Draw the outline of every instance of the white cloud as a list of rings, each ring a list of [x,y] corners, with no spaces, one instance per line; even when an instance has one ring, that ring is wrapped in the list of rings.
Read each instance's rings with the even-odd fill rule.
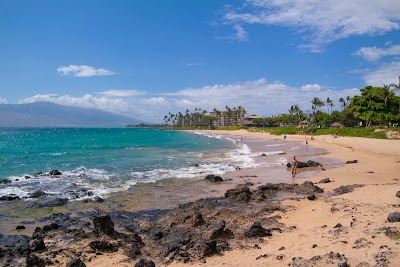
[[[200,88],[190,88],[167,94],[171,103],[171,109],[182,112],[188,108],[193,110],[196,106],[209,111],[216,108],[224,111],[226,104],[230,107],[244,106],[249,114],[268,115],[275,115],[287,112],[291,105],[298,104],[304,111],[311,110],[311,105],[310,100],[317,95],[321,99],[331,98],[336,102],[335,105],[339,108],[339,98],[349,96],[353,96],[359,93],[359,89],[329,90],[317,84],[308,84],[298,87],[293,87],[278,81],[274,82],[269,82],[263,78],[258,80],[222,85],[213,85]]]
[[[8,104],[8,103],[7,99],[5,99],[1,97],[0,98],[0,104]]]
[[[385,56],[396,56],[400,55],[400,45],[395,45],[388,48],[378,48],[374,46],[372,47],[363,47],[358,50],[354,53],[354,55],[363,57],[365,60],[370,61],[376,61]]]
[[[116,74],[114,72],[104,69],[101,68],[97,69],[91,66],[83,65],[77,66],[79,65],[70,65],[68,66],[64,66],[57,68],[57,72],[62,74],[63,75],[72,75],[76,77],[85,77],[100,76],[104,76]]]
[[[296,30],[300,34],[304,36],[309,42],[302,47],[307,47],[316,52],[320,51],[320,47],[336,40],[359,35],[372,35],[383,34],[391,31],[400,29],[400,1],[386,0],[349,0],[345,1],[329,0],[320,1],[316,0],[247,0],[247,4],[240,9],[231,11],[225,13],[224,18],[225,23],[230,23],[234,25],[241,24],[260,24],[281,26]]]
[[[233,35],[233,39],[240,41],[246,41],[248,39],[248,35],[247,33],[241,25],[237,24],[233,26],[234,31],[235,29],[235,34]]]
[[[364,78],[366,85],[377,86],[381,86],[385,84],[389,84],[394,83],[398,84],[399,80],[398,76],[400,75],[400,60],[396,61],[395,61],[388,63],[381,64],[377,69],[367,71],[365,75],[364,74]]]
[[[105,95],[108,96],[119,97],[123,97],[138,96],[146,94],[146,92],[137,90],[108,90],[106,91],[98,92],[97,94]]]
[[[115,98],[116,94],[105,95],[99,97],[88,94],[76,97],[67,95],[61,96],[50,94],[44,94],[32,96],[19,101],[19,103],[29,103],[41,101],[52,102],[65,105],[99,109],[133,117],[144,121],[161,122],[165,114],[172,113],[185,112],[187,108],[192,111],[196,108],[200,108],[204,110],[210,111],[215,108],[220,110],[224,110],[226,106],[232,107],[243,106],[247,110],[248,114],[267,115],[275,115],[287,112],[291,105],[297,104],[306,112],[311,109],[311,99],[316,96],[323,100],[329,97],[335,101],[336,108],[340,106],[338,101],[340,97],[352,96],[359,93],[359,89],[332,90],[318,84],[306,84],[302,86],[294,87],[279,81],[269,82],[264,78],[261,79],[236,83],[211,85],[198,88],[189,88],[165,94],[159,95],[154,94],[149,97],[138,96],[127,98]]]
[[[8,104],[8,103],[7,99],[5,99],[1,97],[0,98],[0,104]]]
[[[165,105],[169,105],[170,103],[166,98],[162,97],[151,97],[153,98],[145,99],[141,99],[138,101],[142,104],[144,104],[157,107],[163,106]]]
[[[301,87],[301,91],[319,91],[321,88],[321,86],[317,84],[307,84]]]

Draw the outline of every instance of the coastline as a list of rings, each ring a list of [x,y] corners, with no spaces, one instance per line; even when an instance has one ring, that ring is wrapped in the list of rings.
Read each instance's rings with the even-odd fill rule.
[[[239,243],[224,252],[188,263],[174,261],[168,262],[154,260],[157,266],[288,266],[288,264],[299,266],[338,266],[338,261],[343,261],[344,256],[329,256],[330,251],[336,254],[345,255],[346,263],[352,266],[396,266],[395,262],[400,262],[400,223],[389,223],[386,218],[390,212],[400,212],[400,198],[396,197],[396,192],[400,190],[400,142],[393,140],[385,140],[324,136],[319,136],[309,142],[309,149],[317,153],[307,153],[304,136],[290,134],[285,142],[282,136],[274,136],[264,133],[254,133],[241,131],[204,131],[216,135],[225,135],[249,145],[259,154],[263,151],[259,146],[265,141],[275,140],[279,143],[292,142],[299,145],[300,149],[283,155],[288,161],[295,154],[301,162],[309,159],[324,162],[325,172],[318,168],[301,172],[293,181],[289,172],[284,166],[266,169],[262,167],[243,169],[222,175],[226,181],[219,184],[205,183],[203,178],[185,181],[181,189],[177,191],[172,180],[171,187],[164,182],[158,195],[154,191],[158,184],[144,185],[142,194],[132,198],[133,193],[141,190],[129,191],[120,196],[107,198],[107,211],[115,211],[150,210],[152,205],[148,200],[164,200],[166,209],[172,208],[168,205],[168,197],[175,194],[183,193],[181,201],[175,204],[185,206],[187,201],[193,201],[199,198],[210,198],[217,203],[227,189],[231,189],[240,184],[246,184],[254,190],[268,182],[294,184],[302,184],[309,180],[324,189],[324,193],[317,195],[317,200],[309,201],[306,196],[289,193],[275,199],[281,208],[273,211],[267,218],[263,218],[263,227],[272,218],[283,228],[281,232],[273,232],[273,236],[235,241]],[[128,258],[121,248],[118,252],[100,254],[93,256],[83,246],[72,244],[71,249],[86,259],[85,266],[132,266],[138,259]],[[254,208],[254,213],[246,219],[237,211],[243,221],[234,217],[226,222],[227,227],[247,228],[257,219],[258,209],[271,204],[263,202],[251,204],[250,213]],[[365,185],[345,194],[333,195],[334,189],[355,184]],[[61,254],[55,258],[63,266],[71,260],[71,255]],[[100,203],[91,203],[86,207],[104,209],[104,205]],[[328,177],[332,183],[319,183],[319,181]],[[344,164],[352,160],[358,160],[356,164]],[[387,229],[391,229],[392,236],[388,236]],[[45,239],[46,246],[53,241]],[[321,258],[313,263],[316,256]],[[61,208],[59,212],[69,212]],[[20,234],[30,234],[29,230]],[[221,209],[214,214],[223,213]],[[139,201],[146,202],[138,206]],[[226,206],[226,210],[235,210]],[[118,231],[124,230],[119,226]]]
[[[306,199],[286,199],[280,204],[291,206],[292,210],[287,213],[276,213],[282,218],[281,222],[287,225],[295,226],[295,230],[289,233],[282,233],[268,240],[266,244],[260,245],[260,249],[237,250],[225,252],[223,256],[215,256],[207,259],[207,264],[194,264],[190,266],[288,266],[294,257],[309,259],[317,255],[325,255],[330,252],[345,254],[347,258],[347,263],[351,266],[396,266],[400,261],[400,235],[390,238],[384,234],[384,230],[391,229],[395,231],[400,231],[400,222],[390,223],[387,219],[389,212],[400,212],[400,198],[395,196],[400,189],[400,142],[396,140],[387,140],[345,137],[335,138],[328,136],[318,136],[309,141],[309,145],[325,149],[329,152],[321,157],[330,157],[340,160],[343,164],[337,168],[331,168],[303,179],[295,179],[299,184],[307,180],[317,184],[321,179],[328,178],[334,182],[322,184],[318,184],[326,193],[315,201],[310,201]],[[275,136],[265,133],[253,133],[241,130],[237,131],[222,131],[214,130],[212,134],[225,134],[234,136],[253,137],[283,140],[283,136]],[[365,185],[349,193],[336,196],[331,195],[334,189],[355,184]],[[289,135],[286,140],[304,143],[306,137],[301,135]],[[309,261],[310,266],[339,266],[336,264],[322,263]],[[352,160],[358,160],[357,164],[344,164]],[[183,264],[177,263],[170,266],[186,266]]]

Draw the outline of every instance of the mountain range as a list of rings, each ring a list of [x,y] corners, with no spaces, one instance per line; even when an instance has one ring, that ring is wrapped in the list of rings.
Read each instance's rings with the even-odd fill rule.
[[[144,122],[134,118],[100,110],[77,107],[66,106],[48,102],[34,102],[36,103],[22,104],[0,104],[0,127],[124,127],[129,124],[139,124]]]

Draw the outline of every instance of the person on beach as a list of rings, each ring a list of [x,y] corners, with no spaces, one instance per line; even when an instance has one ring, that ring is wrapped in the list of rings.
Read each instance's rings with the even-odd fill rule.
[[[306,141],[306,146],[308,149],[308,139],[307,137],[305,143]]]
[[[291,169],[292,177],[293,178],[295,178],[297,166],[298,165],[298,161],[297,161],[295,156],[294,155],[292,162],[291,161],[291,165],[292,171]]]
[[[284,142],[286,139],[286,135],[284,135]]]

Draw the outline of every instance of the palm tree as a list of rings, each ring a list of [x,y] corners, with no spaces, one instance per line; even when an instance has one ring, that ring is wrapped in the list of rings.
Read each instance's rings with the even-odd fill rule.
[[[232,116],[232,112],[231,107],[230,109],[227,105],[226,107],[226,111],[228,119],[228,122],[225,124],[230,126],[231,124]]]
[[[350,106],[349,105],[351,101],[351,97],[349,96],[347,96],[346,99],[346,106]]]
[[[292,119],[292,125],[293,123],[293,115],[294,115],[296,111],[295,112],[295,107],[292,105],[288,111],[290,115],[291,121]]]
[[[332,111],[332,109],[334,105],[333,102],[333,100],[332,100],[328,97],[326,101],[326,102],[328,109],[328,114],[329,112],[329,107],[330,109],[330,114]]]
[[[385,110],[387,110],[388,101],[391,94],[393,94],[392,90],[391,90],[389,85],[385,85],[385,84],[381,87],[382,89],[377,96],[379,99],[383,100],[385,106]]]
[[[395,90],[400,90],[400,76],[398,76],[399,78],[399,85],[393,83],[388,86],[393,87],[394,87]]]
[[[311,100],[313,113],[315,113],[315,111],[321,109],[319,108],[325,105],[325,103],[320,99],[318,98],[320,97],[315,97]]]
[[[339,101],[342,108],[343,111],[346,107],[346,100],[345,102],[344,98],[340,98]]]

